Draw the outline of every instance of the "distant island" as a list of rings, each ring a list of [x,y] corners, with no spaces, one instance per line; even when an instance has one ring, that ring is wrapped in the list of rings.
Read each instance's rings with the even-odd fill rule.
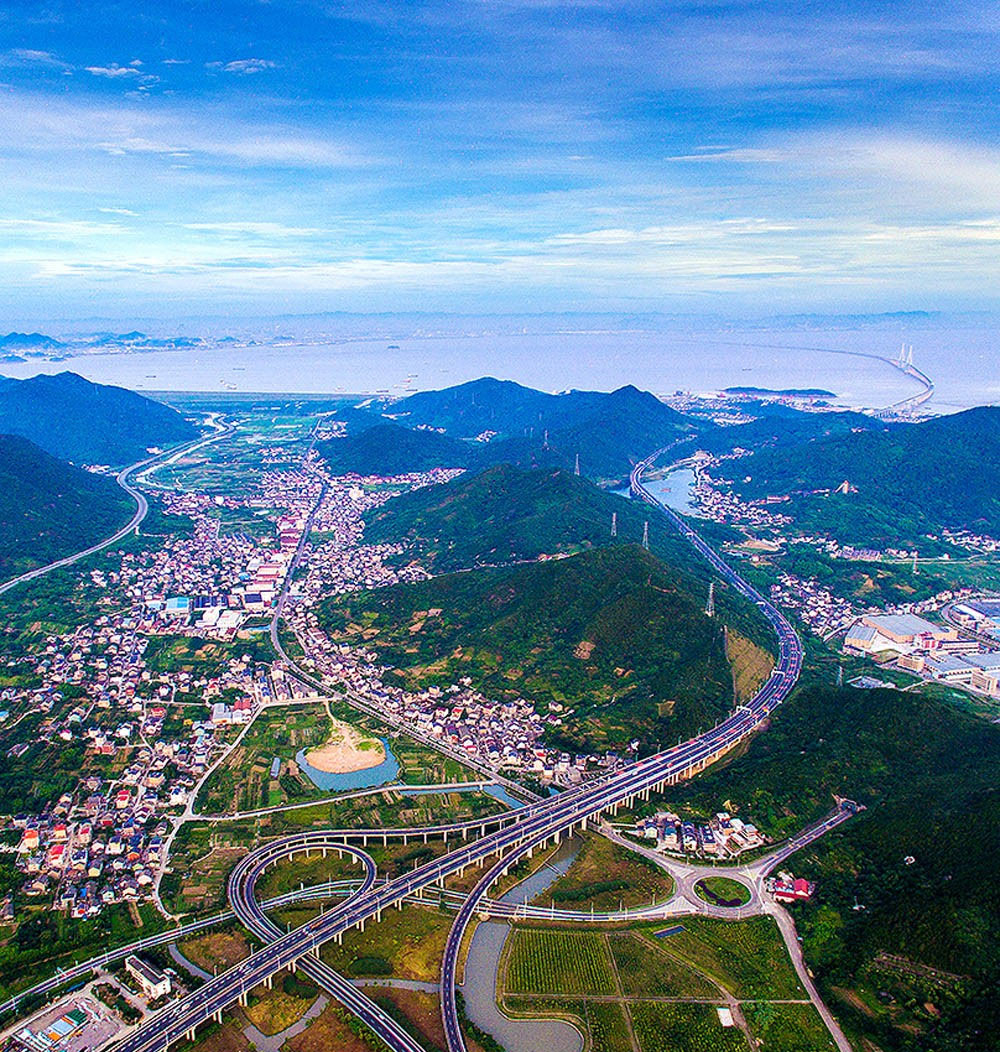
[[[830,398],[837,397],[835,393],[827,390],[810,388],[800,389],[796,388],[788,389],[773,389],[748,386],[726,387],[723,393],[728,395],[769,396],[776,396],[806,398]]]

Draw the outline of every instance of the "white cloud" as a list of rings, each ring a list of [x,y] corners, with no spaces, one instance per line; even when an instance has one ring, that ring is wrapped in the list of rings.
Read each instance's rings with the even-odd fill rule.
[[[692,153],[667,157],[666,161],[677,162],[707,162],[762,163],[776,163],[788,158],[781,150],[758,148],[728,148],[702,147]]]
[[[121,231],[121,227],[113,223],[98,223],[82,220],[15,218],[0,218],[0,230],[5,230],[14,235],[29,235],[36,238],[55,239],[70,239],[94,237],[101,237]]]
[[[202,232],[236,236],[245,235],[260,237],[309,237],[321,233],[315,228],[288,226],[280,223],[259,221],[228,221],[224,222],[197,222],[184,224],[185,229]]]
[[[24,48],[17,48],[0,55],[0,65],[4,66],[19,65],[40,65],[66,69],[66,64],[49,51]]]
[[[168,105],[150,100],[147,105],[93,103],[83,104],[16,93],[0,94],[0,123],[6,130],[5,140],[0,143],[0,156],[47,154],[59,157],[63,167],[69,154],[99,151],[115,156],[155,156],[199,162],[202,171],[210,164],[318,170],[363,167],[376,162],[348,139],[311,135],[285,123],[251,122],[198,107]]]
[[[208,68],[220,68],[225,72],[243,75],[252,75],[276,68],[276,63],[268,59],[256,58],[248,58],[221,63],[210,63]]]
[[[125,66],[121,66],[117,64],[112,64],[108,66],[90,66],[84,67],[86,71],[93,75],[111,79],[116,79],[143,76],[142,72],[136,67],[132,65]]]

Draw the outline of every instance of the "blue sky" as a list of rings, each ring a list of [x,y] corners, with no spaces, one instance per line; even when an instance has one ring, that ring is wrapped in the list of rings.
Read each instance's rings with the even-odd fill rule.
[[[0,9],[0,309],[19,318],[347,311],[456,311],[643,310],[734,315],[914,309],[995,309],[1000,285],[1000,13],[983,3],[773,3],[471,0],[419,3],[323,0],[86,2],[12,0]]]

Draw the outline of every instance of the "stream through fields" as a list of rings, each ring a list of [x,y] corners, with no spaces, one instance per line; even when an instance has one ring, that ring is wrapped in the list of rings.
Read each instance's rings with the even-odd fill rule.
[[[581,1052],[584,1044],[583,1037],[575,1027],[561,1020],[549,1019],[526,1020],[508,1018],[497,1007],[497,978],[500,956],[512,926],[504,922],[488,921],[479,924],[474,933],[466,962],[462,991],[468,1016],[478,1027],[494,1036],[509,1052]],[[534,899],[566,872],[580,849],[579,839],[572,838],[565,841],[553,859],[501,898],[503,902],[521,904]]]

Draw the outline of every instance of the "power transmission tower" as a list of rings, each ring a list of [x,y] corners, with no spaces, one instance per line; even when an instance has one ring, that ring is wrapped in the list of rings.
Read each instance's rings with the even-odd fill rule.
[[[644,523],[642,542],[642,546],[645,550],[649,551],[649,524],[647,519]]]
[[[610,534],[612,538],[617,538],[617,512],[613,512],[612,514]]]
[[[839,688],[843,687],[844,678],[843,677],[843,666],[839,664],[836,679],[836,686]]]
[[[917,551],[914,551],[912,565],[912,571],[915,576],[918,572],[918,555]]]
[[[710,582],[707,601],[705,609],[705,614],[710,617],[714,616],[715,609],[714,598],[714,582]]]
[[[574,472],[576,476],[580,476],[580,457],[578,452],[575,458],[575,465]]]

